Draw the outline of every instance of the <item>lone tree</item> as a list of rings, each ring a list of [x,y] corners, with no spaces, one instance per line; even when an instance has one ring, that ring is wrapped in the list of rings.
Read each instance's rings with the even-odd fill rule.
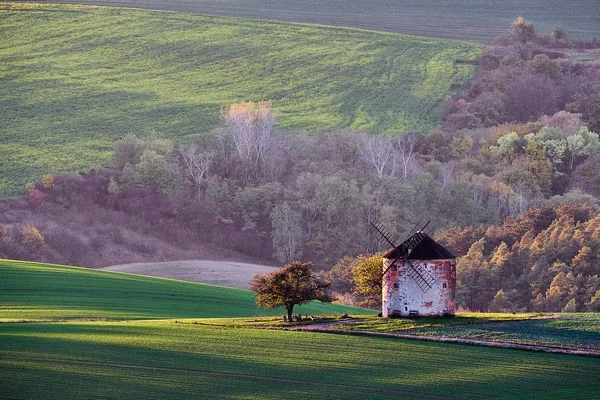
[[[256,302],[258,306],[271,309],[283,306],[287,311],[288,320],[291,321],[293,309],[295,305],[301,305],[313,300],[318,300],[322,302],[331,302],[333,299],[329,296],[328,291],[331,284],[321,280],[312,272],[312,264],[309,262],[305,263],[297,261],[294,261],[277,270],[265,275],[256,275],[253,280],[249,288],[256,293],[257,298]]]

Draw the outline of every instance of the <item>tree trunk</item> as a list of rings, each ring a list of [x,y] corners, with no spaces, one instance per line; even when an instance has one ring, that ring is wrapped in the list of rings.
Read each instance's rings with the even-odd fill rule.
[[[293,313],[292,315],[294,305],[293,304],[291,305],[287,305],[285,306],[287,311],[288,316],[288,320],[289,322],[293,322]]]

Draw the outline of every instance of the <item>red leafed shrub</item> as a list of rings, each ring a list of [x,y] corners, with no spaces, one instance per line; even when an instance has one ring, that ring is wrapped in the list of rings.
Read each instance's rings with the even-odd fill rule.
[[[33,207],[37,207],[42,204],[45,198],[45,193],[38,189],[34,189],[28,194],[27,198],[27,202],[29,206]]]

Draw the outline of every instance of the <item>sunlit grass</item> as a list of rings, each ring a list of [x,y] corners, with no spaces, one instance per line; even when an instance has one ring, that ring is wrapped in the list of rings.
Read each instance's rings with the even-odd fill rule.
[[[343,329],[371,332],[396,333],[420,336],[437,336],[488,341],[496,341],[522,344],[552,346],[556,347],[600,350],[600,313],[575,313],[569,314],[539,313],[459,313],[455,317],[435,318],[401,319],[387,319],[372,317],[367,318],[363,321],[337,327]]]
[[[505,321],[517,321],[544,318],[549,316],[538,313],[458,313],[453,317],[445,317],[441,318],[437,317],[431,317],[411,319],[405,318],[382,318],[372,317],[365,320],[347,325],[339,328],[345,329],[392,333],[416,329],[418,328],[445,327],[456,325],[463,325],[476,324]]]
[[[20,321],[86,319],[141,319],[174,318],[237,317],[276,315],[285,315],[284,309],[267,310],[256,307],[254,294],[250,291],[181,281],[89,269],[37,263],[0,260],[0,321]],[[295,313],[316,314],[367,314],[373,311],[332,304],[314,302],[295,309]]]
[[[77,172],[101,166],[108,162],[115,141],[132,132],[139,134],[151,131],[185,141],[192,135],[209,131],[219,124],[221,108],[240,101],[270,99],[278,113],[279,126],[291,131],[321,131],[339,128],[355,128],[381,132],[426,131],[441,126],[439,103],[460,87],[473,73],[474,67],[461,61],[475,59],[482,49],[481,45],[466,42],[437,40],[353,29],[135,10],[70,6],[0,3],[2,38],[0,45],[0,116],[0,196],[22,192],[24,183],[48,173]]]

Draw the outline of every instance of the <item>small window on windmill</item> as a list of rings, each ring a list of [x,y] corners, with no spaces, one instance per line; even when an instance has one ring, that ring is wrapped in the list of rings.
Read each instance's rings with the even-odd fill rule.
[[[398,289],[399,287],[399,283],[394,283],[393,286],[394,289]]]
[[[408,313],[408,307],[405,306],[404,308],[406,313],[407,311]]]
[[[447,288],[447,283],[445,282],[442,283],[442,288],[445,288],[443,289]]]

